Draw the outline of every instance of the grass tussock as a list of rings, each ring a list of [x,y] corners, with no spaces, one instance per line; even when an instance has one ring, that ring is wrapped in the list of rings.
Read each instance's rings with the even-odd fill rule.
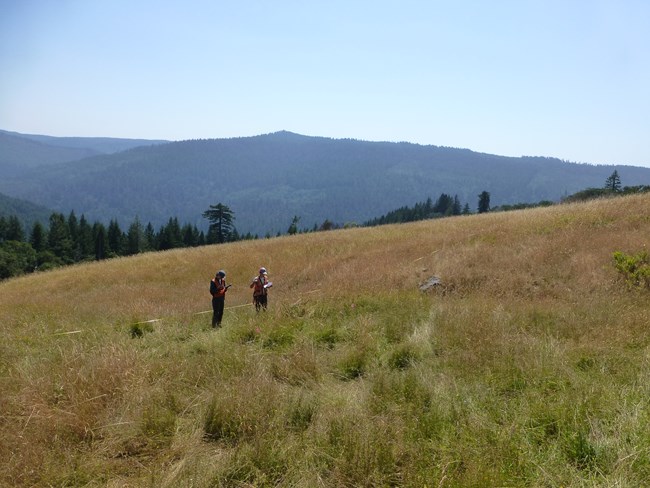
[[[143,255],[46,272],[0,283],[0,468],[0,486],[418,486],[643,486],[650,477],[649,397],[650,383],[650,301],[643,280],[645,252],[650,236],[650,197],[636,197],[372,228],[346,230]],[[223,329],[210,328],[208,281],[222,267],[233,286],[227,296]],[[273,283],[267,312],[255,313],[248,284],[260,265],[267,266]],[[442,282],[425,294],[417,287],[435,274]]]

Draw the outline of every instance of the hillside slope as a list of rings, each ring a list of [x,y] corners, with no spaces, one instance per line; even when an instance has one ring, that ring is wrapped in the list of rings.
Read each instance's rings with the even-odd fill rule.
[[[73,149],[89,150],[95,154],[111,154],[131,149],[135,147],[163,144],[171,141],[164,140],[138,139],[106,137],[66,137],[19,133],[0,130],[1,133],[26,139],[49,145],[49,146]],[[22,157],[29,157],[29,153],[19,155]],[[72,160],[77,158],[71,158],[67,160]]]
[[[46,224],[49,220],[52,210],[46,208],[23,200],[12,198],[0,193],[0,217],[9,218],[11,215],[17,217],[23,226],[23,230],[27,235],[31,232],[33,225],[36,221]]]
[[[650,306],[647,290],[628,290],[612,265],[612,252],[636,253],[647,246],[650,235],[650,195],[380,227],[326,232],[143,255],[57,270],[0,282],[0,412],[0,484],[16,486],[422,486],[583,486],[586,480],[599,485],[641,486],[650,476],[650,440],[646,434],[649,408]],[[210,330],[208,281],[222,267],[231,283],[223,329]],[[250,305],[249,281],[261,264],[268,268],[272,282],[268,313],[257,316]],[[435,274],[443,283],[428,293],[419,292],[418,285]]]
[[[51,145],[26,138],[8,132],[0,131],[0,174],[3,178],[15,177],[21,174],[26,170],[41,166],[45,166],[62,162],[82,159],[99,153],[87,147],[78,148],[74,147],[63,147]]]
[[[301,218],[300,227],[309,229],[327,219],[338,223],[363,222],[405,205],[436,198],[443,192],[454,195],[474,209],[481,191],[490,191],[492,205],[557,199],[590,186],[601,187],[608,176],[617,168],[624,185],[650,184],[650,168],[578,165],[550,158],[512,158],[476,153],[468,150],[403,143],[370,142],[310,137],[284,132],[260,136],[229,139],[186,141],[132,149],[118,154],[104,155],[36,170],[17,178],[0,179],[0,191],[68,213],[72,209],[92,220],[107,221],[115,217],[126,227],[137,215],[141,221],[162,225],[172,216],[203,228],[208,226],[201,213],[220,201],[235,212],[235,225],[240,233],[269,234],[285,233],[295,215]]]

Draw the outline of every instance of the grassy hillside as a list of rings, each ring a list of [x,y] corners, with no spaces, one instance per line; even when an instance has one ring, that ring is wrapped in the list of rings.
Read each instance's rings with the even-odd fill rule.
[[[628,290],[612,265],[612,252],[634,253],[643,249],[650,237],[650,195],[495,214],[488,214],[382,227],[345,230],[146,255],[72,267],[0,283],[0,427],[0,486],[206,487],[211,486],[427,486],[431,487],[504,486],[642,486],[650,476],[649,396],[650,390],[650,303],[647,290]],[[230,283],[223,329],[210,330],[208,282],[218,268],[226,269]],[[261,264],[268,268],[272,282],[268,313],[257,316],[251,308],[249,282]],[[419,292],[418,285],[435,274],[443,283],[431,292]]]

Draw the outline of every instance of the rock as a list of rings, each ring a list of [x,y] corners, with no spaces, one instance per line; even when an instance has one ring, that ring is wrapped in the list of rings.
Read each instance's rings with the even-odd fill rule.
[[[440,278],[436,276],[431,276],[429,279],[419,286],[420,291],[425,292],[435,286],[443,284]]]

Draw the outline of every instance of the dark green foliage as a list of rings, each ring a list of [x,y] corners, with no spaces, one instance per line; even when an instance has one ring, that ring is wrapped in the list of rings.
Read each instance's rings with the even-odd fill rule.
[[[50,217],[49,221],[48,242],[48,249],[52,251],[54,255],[61,259],[64,263],[68,264],[73,262],[73,242],[70,235],[70,231],[64,215],[60,213],[53,213]]]
[[[110,257],[118,256],[121,255],[125,247],[124,244],[123,233],[116,219],[112,219],[109,224],[107,232],[108,252]]]
[[[37,270],[43,271],[57,267],[90,260],[101,260],[114,257],[181,247],[201,246],[206,244],[205,235],[194,225],[186,224],[181,227],[177,218],[171,218],[156,234],[151,223],[144,227],[137,216],[130,225],[127,233],[123,232],[117,220],[111,219],[108,229],[101,222],[96,222],[91,226],[83,214],[78,220],[73,210],[67,218],[62,214],[54,212],[49,217],[49,231],[39,221],[35,222],[27,240],[17,217],[0,217],[0,243],[2,247],[0,259],[0,280]],[[231,239],[237,240],[241,237],[234,231],[231,235]]]
[[[202,216],[210,222],[207,239],[209,244],[218,243],[223,243],[236,240],[235,235],[236,231],[233,224],[235,218],[232,210],[226,205],[219,203],[216,205],[210,205],[209,209],[203,212]]]
[[[5,241],[23,241],[25,236],[23,228],[19,220],[16,216],[10,216],[6,221],[4,217],[0,217],[0,242]]]
[[[294,215],[294,216],[290,225],[287,231],[287,234],[291,235],[295,235],[298,231],[298,223],[300,219],[299,217]]]
[[[171,249],[179,247],[182,247],[183,239],[180,226],[178,222],[177,218],[170,218],[165,226],[162,226],[158,234],[158,249],[163,250]]]
[[[47,234],[44,227],[40,222],[36,222],[31,232],[29,241],[33,249],[37,252],[41,252],[45,250],[47,245]]]
[[[153,326],[151,322],[147,322],[141,323],[140,322],[131,324],[130,329],[129,327],[131,338],[139,338],[143,336],[147,333],[150,333],[154,331]]]
[[[142,225],[137,217],[135,219],[129,227],[126,241],[127,245],[126,250],[126,254],[129,255],[137,254],[145,250],[145,246],[146,242],[144,238],[144,230]]]
[[[478,206],[478,213],[485,213],[490,211],[490,193],[486,191],[483,191],[479,194],[478,199],[479,197]]]
[[[650,185],[644,185],[628,186],[622,187],[621,180],[617,170],[615,170],[606,180],[603,188],[587,188],[565,198],[564,201],[568,203],[570,202],[583,201],[597,198],[619,196],[650,192]]]
[[[378,218],[367,221],[364,225],[371,226],[398,223],[410,222],[461,214],[461,206],[460,201],[457,195],[453,197],[443,192],[434,204],[430,198],[423,202],[416,203],[412,208],[408,206],[404,206],[390,212]]]
[[[0,279],[3,279],[33,271],[37,264],[36,253],[32,247],[28,243],[13,241],[0,242]]]
[[[621,191],[621,181],[619,176],[617,170],[613,170],[615,171],[606,179],[604,188],[612,192],[616,193]]]

